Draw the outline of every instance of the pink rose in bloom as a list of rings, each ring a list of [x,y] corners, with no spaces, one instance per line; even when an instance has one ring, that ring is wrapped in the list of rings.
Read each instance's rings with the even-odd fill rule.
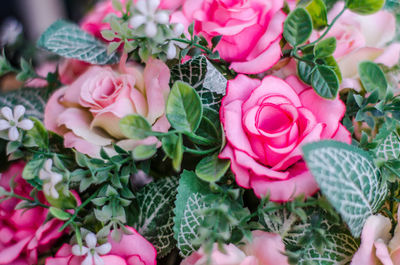
[[[81,28],[86,31],[98,38],[106,42],[106,40],[102,38],[101,31],[107,29],[111,29],[110,24],[103,21],[107,15],[111,14],[115,14],[118,16],[122,16],[121,12],[118,11],[113,8],[111,0],[105,0],[107,1],[102,1],[97,4],[93,10],[86,15],[83,19],[81,23]],[[159,7],[160,9],[169,10],[174,10],[179,8],[185,0],[161,0]],[[134,0],[135,4],[138,0]],[[121,1],[125,3],[126,0]]]
[[[400,43],[387,44],[394,39],[396,31],[396,19],[394,15],[388,11],[382,10],[372,15],[365,16],[356,14],[347,9],[342,16],[336,22],[326,37],[335,37],[337,41],[337,47],[334,56],[337,60],[343,76],[342,88],[353,88],[359,90],[361,87],[358,77],[358,64],[363,61],[368,60],[384,64],[390,68],[399,63],[400,53]],[[335,16],[342,10],[345,2],[338,2],[328,14],[328,20],[332,21]],[[320,36],[321,32],[312,34],[311,41],[315,40]]]
[[[220,113],[221,120],[226,134],[227,145],[218,157],[231,160],[231,168],[235,175],[237,183],[244,188],[252,188],[257,196],[261,197],[269,194],[272,201],[288,201],[301,194],[311,195],[318,190],[317,184],[302,159],[301,146],[306,143],[323,139],[333,139],[349,143],[351,142],[350,134],[340,122],[345,112],[345,106],[340,99],[330,100],[324,99],[317,95],[312,88],[305,85],[294,76],[290,76],[285,80],[272,76],[265,77],[262,81],[250,78],[244,75],[239,75],[233,80],[228,81],[226,96],[223,98]]]
[[[108,236],[108,241],[111,245],[111,249],[107,254],[100,256],[105,265],[156,265],[156,251],[152,244],[150,243],[132,228],[130,227],[126,227],[133,233],[130,235],[123,235],[122,240],[119,242],[114,241],[111,237],[111,235]],[[64,244],[59,250],[54,257],[48,258],[47,257],[45,265],[81,265],[86,256],[74,256],[72,252],[72,245]]]
[[[226,245],[224,247],[226,253],[222,253],[218,248],[216,244],[214,247],[211,256],[211,265],[254,265],[258,264],[267,265],[289,265],[287,257],[282,254],[285,250],[284,245],[280,236],[276,234],[260,231],[252,231],[253,239],[251,243],[248,243],[244,246],[240,248],[232,244]],[[194,253],[183,261],[182,261],[181,265],[202,265],[207,263],[208,256],[204,253],[203,249],[201,249]]]
[[[391,235],[391,223],[390,219],[379,214],[377,215],[373,215],[368,218],[364,225],[361,237],[361,244],[358,250],[353,257],[351,265],[400,265],[400,222],[395,229],[393,238]],[[398,211],[398,220],[400,220],[400,212]]]
[[[76,148],[78,151],[98,158],[101,147],[113,154],[112,142],[127,150],[132,150],[139,144],[158,144],[157,138],[151,137],[138,141],[127,139],[119,129],[119,122],[121,118],[129,114],[138,114],[144,116],[155,131],[166,132],[171,127],[165,116],[165,103],[170,90],[169,86],[170,72],[167,66],[160,60],[150,59],[143,70],[141,66],[133,65],[121,65],[119,71],[115,70],[109,66],[92,66],[77,79],[69,85],[57,90],[50,98],[45,108],[44,123],[46,128],[63,136],[65,146],[69,148]]]
[[[281,53],[280,41],[282,37],[283,25],[286,16],[282,10],[284,0],[278,0],[263,1],[259,0],[243,0],[239,1],[221,0],[186,0],[183,6],[183,10],[173,13],[170,20],[175,23],[179,22],[187,26],[193,21],[195,21],[195,33],[203,35],[209,42],[213,36],[224,35],[217,47],[221,57],[225,60],[231,63],[231,68],[240,73],[253,74],[264,72],[270,68],[280,59]]]
[[[37,207],[27,210],[23,209],[19,210],[14,210],[15,207],[21,200],[13,198],[4,201],[0,203],[0,264],[15,265],[28,265],[37,264],[38,253],[48,251],[56,239],[58,239],[63,233],[58,231],[63,223],[55,219],[45,223],[46,217],[48,213],[47,209],[41,207]],[[13,176],[17,185],[14,191],[18,195],[29,198],[29,194],[32,188],[21,176],[25,164],[22,162],[18,162],[11,165],[7,171],[1,174],[0,181],[0,186],[9,191],[9,182]]]

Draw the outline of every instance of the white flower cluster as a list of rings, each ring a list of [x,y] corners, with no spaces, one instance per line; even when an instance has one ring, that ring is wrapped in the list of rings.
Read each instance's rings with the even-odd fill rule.
[[[14,108],[13,112],[9,107],[4,107],[1,109],[0,124],[0,131],[8,130],[8,137],[10,141],[14,141],[18,140],[20,134],[18,128],[24,130],[28,130],[32,129],[34,125],[32,121],[28,119],[22,119],[23,115],[24,115],[26,110],[25,109],[22,105],[18,105]]]

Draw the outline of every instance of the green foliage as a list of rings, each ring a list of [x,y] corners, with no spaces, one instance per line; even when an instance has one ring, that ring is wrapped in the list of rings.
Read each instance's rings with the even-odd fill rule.
[[[336,49],[336,40],[334,37],[330,37],[330,38],[325,39],[315,45],[314,47],[313,54],[314,52],[314,57],[318,59],[328,57],[332,55]]]
[[[378,65],[370,61],[363,61],[365,62],[361,62],[358,66],[358,70],[363,87],[369,92],[373,92],[374,90],[378,90],[380,99],[384,99],[385,98],[388,85],[386,78],[383,72]]]
[[[33,143],[33,146],[38,146],[39,148],[48,149],[49,145],[49,136],[47,131],[44,126],[40,121],[35,118],[31,118],[31,119],[34,123],[34,127],[26,133],[25,137],[28,138],[23,142],[28,142]]]
[[[204,181],[209,182],[215,182],[219,180],[222,178],[230,166],[230,161],[228,160],[222,160],[218,158],[218,153],[217,153],[210,156],[208,156],[204,158],[197,164],[195,172],[198,177]]]
[[[330,99],[334,99],[336,96],[338,92],[339,88],[339,81],[337,76],[335,72],[327,66],[320,65],[316,67],[315,67],[311,77],[311,80],[312,86],[319,96]]]
[[[197,129],[200,123],[202,115],[202,106],[201,101],[199,97],[194,88],[187,84],[177,80],[174,84],[168,97],[166,105],[166,116],[170,123],[172,127],[181,132],[195,132]]]
[[[327,10],[326,6],[323,0],[310,0],[306,1],[300,2],[300,6],[304,6],[305,8],[311,16],[314,29],[318,30],[322,29],[328,25]],[[302,3],[305,2],[304,4]]]
[[[133,150],[132,155],[133,159],[137,161],[142,160],[146,160],[150,158],[156,153],[157,149],[156,145],[139,145]]]
[[[363,15],[367,15],[375,13],[382,9],[385,4],[385,0],[346,0],[346,7],[349,8],[352,12],[357,13]]]
[[[121,119],[119,123],[121,131],[126,137],[136,140],[139,140],[147,138],[151,133],[152,129],[151,130],[151,126],[149,123],[143,116],[136,114],[132,114],[126,116]]]
[[[51,25],[41,36],[36,45],[41,48],[57,54],[63,57],[75,59],[93,64],[101,65],[106,64],[112,64],[118,62],[118,58],[115,54],[107,55],[107,47],[93,36],[80,29],[78,25],[62,20],[58,20]]]
[[[378,211],[384,200],[387,192],[385,183],[381,181],[380,171],[374,164],[369,154],[360,149],[340,142],[330,141],[323,141],[309,144],[303,147],[304,155],[307,165],[325,196],[326,196],[348,225],[353,235],[358,237],[367,218]]]
[[[50,207],[49,210],[52,215],[56,218],[60,220],[64,221],[68,220],[71,216],[72,215],[58,208],[52,207]]]
[[[313,29],[312,19],[309,13],[303,8],[297,8],[289,14],[285,21],[283,35],[288,42],[294,47],[302,44],[307,41],[311,34]]]

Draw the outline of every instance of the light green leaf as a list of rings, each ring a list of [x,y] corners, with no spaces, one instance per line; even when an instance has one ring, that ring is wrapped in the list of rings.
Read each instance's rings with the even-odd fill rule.
[[[49,210],[52,215],[56,218],[63,221],[70,220],[68,219],[72,216],[70,214],[58,208],[54,207],[50,207]]]
[[[39,47],[67,58],[71,58],[98,65],[111,64],[118,62],[119,58],[115,54],[109,55],[107,53],[107,47],[93,36],[82,30],[78,25],[62,20],[58,20],[49,27],[41,36],[37,44]]]
[[[314,54],[315,58],[323,58],[331,56],[334,52],[336,48],[336,40],[334,37],[330,37],[318,43],[314,46]]]
[[[179,131],[184,132],[195,132],[197,129],[200,123],[202,115],[202,106],[201,101],[198,95],[194,89],[189,85],[180,81],[174,82],[174,84],[168,97],[166,105],[166,115],[172,127]]]
[[[26,132],[28,133],[25,135],[33,140],[33,141],[38,147],[43,148],[48,148],[49,142],[49,138],[48,133],[44,126],[40,121],[35,118],[31,118],[31,119],[34,123],[34,127],[30,130]]]
[[[338,92],[339,88],[339,81],[337,76],[335,72],[326,66],[320,65],[319,65],[315,67],[315,68],[311,78],[312,87],[313,87],[317,94],[324,98],[333,99],[335,98]]]
[[[218,154],[213,154],[213,155],[203,158],[197,165],[195,171],[197,176],[201,179],[207,182],[214,182],[218,181],[221,177],[223,177],[226,172],[230,166],[230,161],[228,160],[222,160],[218,158]]]
[[[126,116],[121,119],[119,125],[122,132],[126,137],[136,140],[139,140],[144,139],[150,135],[152,131],[151,125],[148,122],[144,117],[136,114],[132,114]]]
[[[308,167],[318,184],[322,192],[340,214],[349,227],[354,236],[358,237],[367,218],[378,211],[386,196],[387,190],[385,183],[381,183],[380,171],[374,164],[369,154],[362,150],[350,145],[341,142],[331,141],[323,141],[309,144],[303,147],[304,156]]]
[[[137,161],[141,160],[145,160],[150,158],[156,153],[157,149],[156,145],[139,145],[134,149],[132,153],[133,159]]]
[[[162,142],[162,147],[167,156],[172,160],[173,167],[176,172],[179,172],[181,168],[181,164],[183,157],[183,141],[182,136],[181,134],[177,135],[172,134],[167,136],[163,137]]]
[[[33,159],[28,162],[25,166],[22,175],[22,177],[27,180],[33,179],[36,177],[38,177],[40,169],[42,168],[45,161],[45,159],[40,158],[38,159]]]
[[[385,0],[346,0],[346,5],[352,12],[363,15],[367,15],[375,13],[382,9],[385,3]]]
[[[379,66],[373,62],[369,61],[363,61],[365,62],[361,62],[358,66],[358,70],[361,81],[365,89],[369,92],[371,92],[377,89],[378,89],[379,93],[379,97],[380,99],[384,99],[385,97],[388,85],[386,78],[383,72]]]
[[[178,177],[168,177],[148,184],[136,194],[139,205],[139,211],[138,218],[134,225],[135,229],[155,246],[158,257],[163,257],[169,253],[173,249],[176,244],[173,231],[173,215],[174,203],[177,192],[178,181]]]
[[[175,207],[174,211],[175,215],[174,220],[174,236],[177,242],[177,247],[179,248],[181,256],[186,257],[199,248],[199,246],[193,245],[193,241],[199,237],[199,234],[197,230],[204,218],[201,214],[202,210],[206,209],[208,204],[204,200],[206,195],[210,194],[209,188],[206,183],[199,180],[193,172],[187,171],[185,170],[182,174],[179,182],[178,193],[175,203]]]
[[[293,46],[297,46],[307,41],[311,34],[313,29],[311,16],[308,13],[304,8],[297,8],[289,14],[284,23],[284,30],[283,35],[288,42]]]
[[[327,10],[325,3],[321,0],[312,0],[307,3],[305,8],[309,13],[311,16],[313,24],[314,29],[318,30],[322,29],[328,25]]]

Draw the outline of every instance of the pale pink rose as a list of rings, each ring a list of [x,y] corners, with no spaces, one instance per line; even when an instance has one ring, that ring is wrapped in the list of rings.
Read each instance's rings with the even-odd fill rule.
[[[337,47],[334,56],[338,63],[343,76],[342,88],[352,88],[359,90],[361,87],[358,77],[358,64],[363,61],[368,60],[384,64],[390,68],[399,63],[400,53],[400,43],[386,44],[392,41],[395,36],[396,30],[396,20],[394,15],[388,11],[382,10],[372,15],[364,16],[356,14],[347,9],[342,16],[336,22],[326,37],[335,37],[337,41]],[[335,16],[343,9],[344,2],[338,2],[328,14],[329,21],[332,21]],[[315,32],[311,38],[311,42],[320,36],[321,32]]]
[[[104,41],[108,41],[102,38],[101,31],[107,29],[111,28],[109,23],[104,22],[104,19],[110,14],[115,14],[118,16],[122,16],[121,12],[117,11],[113,8],[111,0],[106,0],[98,3],[93,10],[86,15],[83,19],[81,23],[81,28],[91,34],[98,38]],[[175,10],[179,8],[185,0],[161,0],[159,7],[160,9],[169,10]],[[125,3],[126,0],[123,0],[122,3]],[[133,1],[136,3],[138,0]]]
[[[230,1],[232,0],[186,0],[182,10],[172,14],[171,18],[171,22],[178,22],[187,26],[193,21],[195,21],[195,33],[203,35],[209,42],[213,36],[224,35],[217,47],[217,49],[223,59],[231,63],[231,68],[240,73],[254,74],[263,72],[269,69],[280,59],[281,53],[280,41],[282,37],[283,25],[286,16],[282,9],[284,0],[272,0],[268,1],[254,0]]]
[[[0,203],[0,264],[15,265],[28,265],[37,264],[38,253],[45,252],[49,250],[52,245],[63,233],[58,231],[63,223],[55,219],[45,222],[48,212],[47,208],[37,207],[27,210],[23,209],[19,210],[14,210],[15,207],[21,200],[13,198],[4,201]],[[29,192],[33,189],[21,176],[25,164],[22,162],[18,162],[11,165],[9,169],[1,174],[0,182],[0,186],[10,191],[9,183],[12,177],[17,184],[14,190],[15,193],[26,198],[30,198]],[[39,194],[41,199],[43,199],[42,194]]]
[[[394,232],[394,236],[392,237],[390,232],[392,227],[390,219],[379,214],[377,215],[373,215],[368,218],[364,225],[361,237],[361,244],[358,250],[353,257],[351,265],[400,265],[400,224],[399,222]],[[398,211],[398,220],[400,220],[400,211]]]
[[[170,126],[165,116],[165,103],[170,90],[169,85],[170,72],[167,66],[160,60],[150,59],[143,70],[141,66],[131,64],[126,66],[120,66],[120,70],[115,70],[109,66],[91,66],[77,79],[69,85],[61,88],[52,95],[45,108],[44,123],[46,128],[63,136],[65,147],[74,148],[81,152],[97,158],[102,147],[110,153],[114,153],[111,146],[114,142],[126,150],[132,150],[139,144],[154,144],[159,143],[155,137],[149,137],[140,141],[126,139],[119,129],[119,120],[129,114],[138,114],[145,117],[155,131],[166,132]]]
[[[283,255],[285,248],[280,236],[276,234],[260,231],[253,231],[252,233],[253,237],[252,242],[248,242],[245,246],[240,247],[240,248],[232,244],[223,246],[226,253],[222,253],[218,248],[215,244],[211,254],[211,264],[214,265],[274,265],[278,264],[281,265],[289,265],[287,257]],[[200,265],[207,264],[208,257],[204,252],[202,248],[196,252],[182,261],[181,265]]]
[[[303,144],[324,139],[333,139],[349,143],[351,142],[350,134],[340,122],[345,112],[345,105],[340,99],[326,100],[317,95],[312,88],[305,85],[295,76],[290,76],[284,80],[274,76],[267,76],[262,81],[250,78],[244,75],[239,75],[233,80],[228,81],[226,96],[223,98],[220,113],[221,120],[226,134],[227,144],[219,157],[231,160],[231,168],[236,177],[237,183],[244,188],[252,188],[259,198],[269,194],[272,201],[288,201],[301,194],[308,196],[313,194],[318,190],[318,186],[302,158],[301,148]]]
[[[156,265],[156,251],[152,244],[150,243],[132,228],[128,227],[126,228],[133,233],[130,235],[123,235],[122,240],[119,242],[114,241],[111,237],[111,235],[108,236],[108,241],[111,245],[111,251],[105,255],[101,256],[101,258],[105,265]],[[59,250],[54,257],[47,258],[45,265],[80,265],[85,258],[85,256],[74,256],[72,253],[72,245],[64,244]]]

